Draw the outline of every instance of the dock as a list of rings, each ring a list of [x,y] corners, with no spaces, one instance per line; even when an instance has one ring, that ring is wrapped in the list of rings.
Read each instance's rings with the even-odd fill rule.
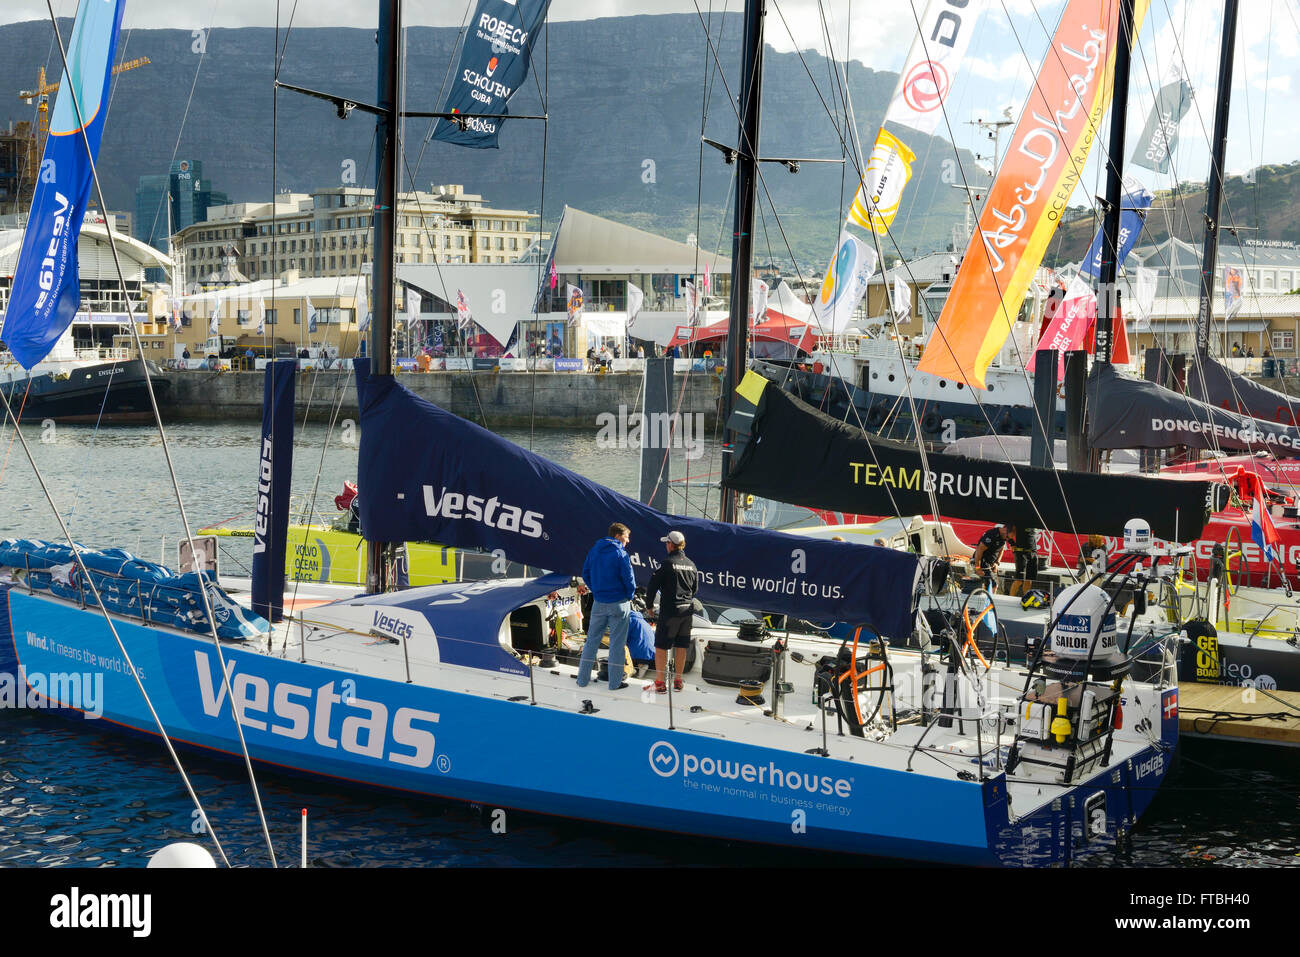
[[[1276,691],[1215,684],[1185,683],[1179,685],[1178,715],[1180,735],[1219,741],[1235,741],[1276,746],[1300,747],[1300,692]]]

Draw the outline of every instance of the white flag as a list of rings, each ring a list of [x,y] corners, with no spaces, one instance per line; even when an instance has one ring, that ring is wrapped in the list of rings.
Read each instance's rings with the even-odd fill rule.
[[[932,0],[920,17],[919,28],[899,78],[885,117],[885,122],[904,125],[927,134],[946,129],[944,105],[954,85],[959,66],[976,31],[976,22],[987,7],[991,6],[991,0],[978,0],[960,5]]]
[[[637,286],[629,282],[627,286],[627,309],[628,315],[627,330],[630,335],[644,301],[644,292]]]
[[[687,326],[695,326],[699,318],[699,304],[697,290],[693,284],[688,280],[683,283],[685,290],[685,296],[687,304]]]
[[[317,311],[311,300],[308,297],[305,301],[306,305],[307,329],[308,333],[315,333],[317,330]]]
[[[896,321],[900,321],[910,316],[912,305],[911,290],[901,272],[897,272],[893,279],[891,305]]]
[[[254,305],[254,311],[257,318],[257,335],[265,335],[265,307],[264,298],[259,296]]]
[[[769,285],[763,281],[756,278],[751,279],[750,316],[751,322],[760,323],[766,320],[767,316]]]
[[[420,296],[408,288],[406,294],[407,315],[408,325],[411,320],[418,319],[420,314],[422,301]]]
[[[841,231],[839,247],[828,268],[820,289],[813,303],[814,315],[820,324],[820,334],[841,333],[848,325],[858,304],[865,295],[870,278],[874,273],[877,262],[877,254],[873,248],[846,231]]]
[[[219,299],[214,299],[210,315],[210,335],[217,335],[219,332],[219,324],[221,308],[221,303]]]
[[[356,310],[359,321],[359,332],[364,332],[369,326],[372,319],[367,291],[366,279],[362,277],[358,279],[357,289]]]
[[[1132,310],[1138,323],[1144,323],[1148,330],[1157,290],[1158,275],[1155,269],[1147,267],[1137,267],[1135,285],[1135,299]]]

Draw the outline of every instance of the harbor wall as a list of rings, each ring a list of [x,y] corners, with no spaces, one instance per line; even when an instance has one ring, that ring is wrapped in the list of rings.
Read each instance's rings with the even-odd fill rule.
[[[640,410],[641,373],[598,374],[557,372],[517,373],[442,371],[422,373],[398,373],[398,382],[414,393],[445,409],[486,427],[529,427],[582,428],[594,426],[602,412],[618,415],[621,407],[629,412]],[[173,420],[261,420],[264,376],[261,372],[217,372],[189,370],[164,372],[171,389],[164,416]],[[359,418],[354,381],[351,372],[304,370],[297,381],[295,407],[299,422],[306,413],[311,421],[329,421],[337,409],[338,418]],[[715,425],[722,386],[719,377],[702,372],[675,376],[673,396],[682,395],[681,413],[702,413],[710,429]]]

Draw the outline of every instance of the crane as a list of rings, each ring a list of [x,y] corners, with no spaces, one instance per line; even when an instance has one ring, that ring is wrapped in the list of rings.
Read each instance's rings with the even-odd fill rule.
[[[42,65],[38,70],[38,82],[34,90],[22,91],[17,95],[29,105],[35,100],[38,100],[38,135],[37,146],[38,152],[42,151],[49,130],[49,97],[60,88],[60,82],[47,83],[45,69]],[[147,57],[139,57],[119,64],[112,69],[111,74],[115,75],[147,65],[152,61]]]

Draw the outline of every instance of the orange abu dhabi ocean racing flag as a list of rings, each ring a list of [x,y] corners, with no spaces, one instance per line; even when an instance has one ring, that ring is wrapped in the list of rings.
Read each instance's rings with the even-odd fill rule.
[[[1025,293],[1074,190],[1111,99],[1115,46],[1119,37],[1119,4],[1109,0],[1069,0],[1023,111],[943,311],[917,368],[922,371],[984,389],[986,370],[1004,342]],[[1135,0],[1133,35],[1136,39],[1150,0]]]

